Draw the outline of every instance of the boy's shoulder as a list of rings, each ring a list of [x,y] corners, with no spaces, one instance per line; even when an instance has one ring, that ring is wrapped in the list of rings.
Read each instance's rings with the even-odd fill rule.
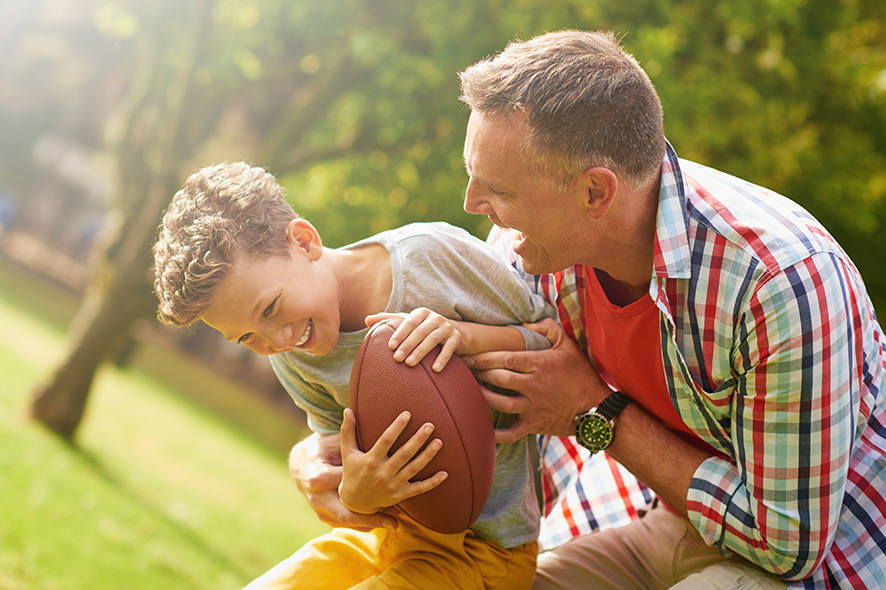
[[[432,239],[438,239],[453,238],[461,240],[478,240],[464,229],[445,222],[415,222],[376,234],[375,238],[382,239],[404,240],[412,238],[416,238],[426,237]]]
[[[356,246],[363,243],[372,242],[380,243],[390,251],[411,252],[421,252],[436,251],[454,253],[478,250],[487,253],[491,252],[488,245],[482,240],[471,234],[463,228],[457,227],[445,222],[417,222],[381,232],[352,245]]]

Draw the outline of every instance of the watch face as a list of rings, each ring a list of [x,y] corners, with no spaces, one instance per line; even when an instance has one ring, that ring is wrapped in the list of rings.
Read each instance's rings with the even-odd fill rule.
[[[583,416],[576,429],[576,437],[581,444],[593,452],[597,452],[608,447],[613,437],[613,430],[608,420],[602,416],[595,414],[591,414]]]

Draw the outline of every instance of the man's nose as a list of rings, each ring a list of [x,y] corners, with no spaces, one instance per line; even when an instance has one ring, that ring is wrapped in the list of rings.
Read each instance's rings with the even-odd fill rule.
[[[483,191],[476,181],[469,179],[465,192],[463,208],[467,213],[481,214],[485,213],[483,207],[485,201],[483,197]]]

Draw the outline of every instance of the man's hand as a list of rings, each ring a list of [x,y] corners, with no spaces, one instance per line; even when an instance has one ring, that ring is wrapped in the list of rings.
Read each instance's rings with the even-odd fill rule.
[[[446,471],[439,471],[426,479],[409,481],[431,461],[442,446],[442,440],[433,439],[425,446],[433,431],[433,424],[425,423],[404,443],[392,453],[392,447],[409,422],[410,414],[404,411],[392,422],[368,451],[364,453],[358,448],[356,440],[356,420],[353,410],[347,408],[344,412],[344,418],[341,430],[341,450],[343,462],[343,475],[339,490],[340,497],[345,506],[354,512],[363,513],[374,513],[406,499],[426,492],[440,485],[447,477]]]
[[[576,344],[554,320],[546,319],[537,323],[524,325],[528,328],[545,335],[552,344],[548,350],[510,352],[498,351],[478,354],[464,359],[480,381],[517,392],[521,395],[507,396],[482,387],[486,400],[491,408],[504,412],[519,415],[518,420],[510,427],[496,431],[496,443],[515,442],[529,433],[547,434],[564,436],[574,434],[574,417],[601,402],[610,391],[589,360]]]
[[[340,443],[340,434],[326,435],[314,434],[292,447],[289,458],[289,468],[296,485],[306,498],[320,520],[334,527],[346,527],[365,531],[380,527],[393,528],[398,527],[398,521],[393,515],[382,512],[371,514],[359,514],[346,509],[337,491],[342,478]]]

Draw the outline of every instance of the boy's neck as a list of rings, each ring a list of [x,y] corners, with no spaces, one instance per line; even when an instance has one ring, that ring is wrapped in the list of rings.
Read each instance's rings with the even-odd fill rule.
[[[357,248],[324,250],[324,256],[328,257],[332,265],[333,272],[339,285],[339,301],[341,324],[341,330],[347,332],[356,331],[365,327],[364,319],[368,315],[384,311],[389,301],[392,288],[392,274],[389,251],[381,245],[371,243]]]

